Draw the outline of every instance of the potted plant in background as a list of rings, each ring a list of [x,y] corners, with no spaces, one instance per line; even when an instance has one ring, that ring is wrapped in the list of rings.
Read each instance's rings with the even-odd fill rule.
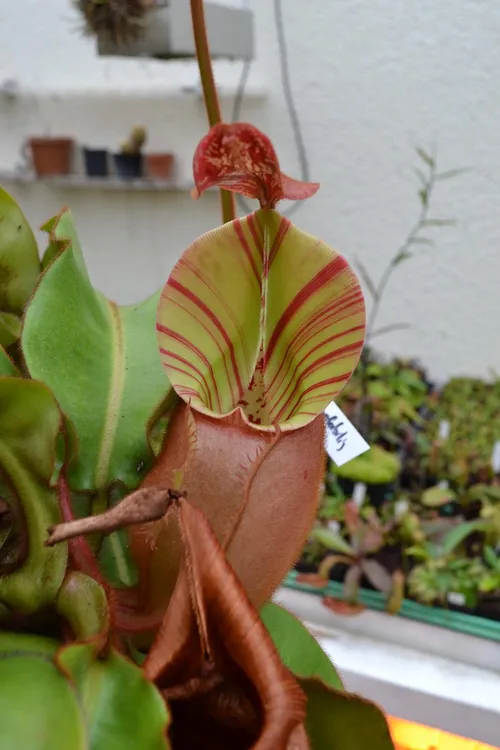
[[[120,47],[141,38],[144,34],[145,28],[145,20],[149,11],[153,10],[156,6],[162,4],[155,0],[74,0],[74,4],[82,16],[84,25],[83,30],[88,36],[95,36],[110,44]]]
[[[83,155],[85,170],[87,176],[96,177],[106,177],[109,173],[109,154],[108,149],[102,148],[97,148],[83,147],[82,151]]]
[[[74,146],[74,140],[69,137],[33,137],[28,140],[28,146],[33,167],[37,175],[42,176],[49,176],[66,175],[71,171]]]
[[[165,152],[160,152],[156,153],[146,153],[145,160],[146,176],[152,179],[165,180],[171,178],[172,169],[174,162],[174,157],[173,153]]]
[[[128,179],[141,177],[143,173],[143,157],[142,150],[147,138],[147,132],[145,128],[141,126],[135,126],[131,131],[128,139],[122,143],[119,152],[113,155],[114,163],[117,175],[122,178]]]

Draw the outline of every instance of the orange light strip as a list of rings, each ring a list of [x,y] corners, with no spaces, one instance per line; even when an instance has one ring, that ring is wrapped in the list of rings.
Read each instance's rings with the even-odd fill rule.
[[[500,749],[477,741],[460,737],[437,729],[388,716],[388,721],[395,746],[399,750],[500,750]]]

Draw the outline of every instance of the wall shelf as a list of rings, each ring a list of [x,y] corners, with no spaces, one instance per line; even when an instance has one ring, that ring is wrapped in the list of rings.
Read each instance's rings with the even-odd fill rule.
[[[146,178],[132,179],[125,179],[114,176],[104,177],[91,177],[81,174],[73,174],[49,177],[39,176],[31,172],[17,171],[0,171],[0,183],[13,183],[21,185],[39,184],[58,189],[73,189],[119,191],[159,191],[188,192],[193,188],[193,183],[170,180],[155,180]]]

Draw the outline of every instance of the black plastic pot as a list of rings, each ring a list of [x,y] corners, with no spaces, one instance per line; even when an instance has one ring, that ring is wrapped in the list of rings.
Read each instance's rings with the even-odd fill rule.
[[[143,173],[143,160],[141,154],[129,154],[117,153],[113,155],[116,172],[119,177],[126,179],[132,179],[141,177]]]
[[[102,177],[107,176],[109,172],[108,155],[108,151],[105,149],[99,149],[83,148],[84,161],[86,174],[89,176]]]

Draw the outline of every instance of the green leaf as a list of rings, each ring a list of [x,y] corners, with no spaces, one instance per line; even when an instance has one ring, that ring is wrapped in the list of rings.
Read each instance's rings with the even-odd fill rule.
[[[18,340],[21,332],[21,322],[19,317],[11,313],[4,312],[0,312],[0,345],[6,348],[10,346]]]
[[[431,227],[456,226],[456,220],[450,219],[428,219],[422,222],[422,226]]]
[[[436,243],[432,240],[428,238],[420,237],[413,237],[408,240],[409,244],[417,245],[434,246],[435,244]]]
[[[64,617],[71,626],[72,632],[77,640],[84,640],[107,633],[109,625],[109,617],[107,599],[103,588],[96,580],[78,571],[70,571],[66,577],[56,599],[56,609],[59,614]]]
[[[455,168],[457,169],[448,170],[435,175],[435,180],[443,180],[452,179],[467,173],[471,171],[471,168]]]
[[[368,383],[368,391],[369,395],[376,398],[380,398],[385,399],[391,396],[393,392],[388,384],[381,381],[372,381]]]
[[[424,491],[421,496],[420,501],[425,507],[437,508],[442,506],[455,499],[456,495],[451,489],[434,486]]]
[[[6,351],[0,345],[0,377],[6,376],[13,377],[20,376],[19,372],[10,358]]]
[[[483,551],[484,557],[489,566],[494,570],[498,570],[500,573],[500,556],[497,556],[494,549],[489,545],[485,545]]]
[[[444,556],[451,554],[457,546],[461,544],[472,532],[485,530],[487,525],[483,520],[476,520],[463,523],[450,530],[445,536],[442,541],[441,549]]]
[[[7,478],[10,491],[5,499],[24,520],[27,536],[27,555],[22,565],[11,573],[0,577],[0,603],[23,613],[34,612],[52,603],[63,580],[67,562],[67,545],[63,543],[51,548],[44,546],[48,527],[60,522],[57,493],[51,485],[57,458],[57,444],[62,428],[62,416],[52,393],[41,383],[25,379],[2,377],[0,381],[0,469]]]
[[[393,482],[399,474],[401,467],[400,462],[396,455],[389,452],[374,444],[369,451],[357,457],[340,467],[335,467],[335,473],[342,478],[348,479],[354,482],[360,482],[368,484],[388,484]]]
[[[40,263],[37,244],[28,222],[15,201],[6,191],[0,188],[0,310],[20,315],[34,288],[40,272]]]
[[[343,684],[335,668],[328,657],[317,642],[301,622],[293,615],[281,607],[273,603],[268,603],[262,609],[260,613],[262,620],[274,643],[284,664],[298,677],[306,678],[313,677],[321,679],[325,684],[338,690],[343,690]]]
[[[407,250],[398,253],[394,259],[392,263],[394,266],[398,265],[402,262],[412,257],[412,254]]]
[[[328,549],[334,551],[350,555],[354,554],[353,548],[351,546],[340,534],[327,527],[320,527],[312,530],[310,537],[319,542]]]
[[[495,485],[477,484],[468,489],[464,499],[465,502],[469,502],[473,500],[481,500],[483,503],[486,499],[492,502],[500,502],[500,487]]]
[[[168,722],[167,708],[160,694],[153,684],[147,681],[141,669],[114,651],[110,651],[105,658],[97,658],[93,644],[78,644],[61,649],[58,653],[57,660],[60,667],[71,679],[74,684],[89,738],[89,750],[167,750],[169,745],[165,736]]]
[[[138,572],[133,560],[129,547],[130,545],[129,537],[125,529],[122,529],[105,536],[100,547],[98,556],[99,566],[106,577],[107,581],[113,586],[117,588],[131,587],[138,583]]]
[[[98,557],[99,567],[104,574],[108,582],[115,588],[122,588],[135,586],[138,582],[138,571],[130,551],[130,539],[126,529],[120,529],[107,535],[103,538],[99,548]],[[127,489],[124,485],[116,483],[108,490],[106,506],[110,508],[117,504],[128,494]]]
[[[428,203],[429,195],[428,187],[427,186],[421,190],[419,190],[418,194],[421,202],[424,207],[426,207]]]
[[[319,681],[311,679],[301,679],[300,683],[307,697],[306,731],[313,750],[395,750],[386,718],[377,706],[355,695],[332,690]]]
[[[22,338],[22,347],[30,374],[50,386],[64,411],[74,424],[79,439],[79,454],[71,469],[70,477],[73,490],[104,489],[113,480],[121,480],[131,489],[136,487],[140,479],[138,467],[144,463],[149,466],[153,457],[145,434],[148,419],[167,392],[169,385],[159,359],[155,334],[155,315],[159,296],[155,295],[142,303],[121,308],[93,289],[85,266],[71,213],[66,210],[48,225],[51,232],[51,242],[58,244],[59,251],[45,271],[26,312]]]
[[[140,668],[112,650],[105,658],[98,657],[94,646],[88,644],[71,646],[58,650],[60,644],[45,638],[0,632],[0,715],[2,719],[0,744],[2,748],[24,748],[28,750],[168,750],[169,745],[165,736],[168,720],[166,705],[155,687],[145,679]]]
[[[419,559],[426,560],[430,557],[434,556],[432,552],[428,545],[431,545],[431,543],[427,543],[423,545],[413,545],[406,547],[404,551],[405,555],[413,557]]]
[[[1,744],[2,748],[23,748],[30,750],[88,750],[85,728],[82,722],[77,697],[65,678],[58,670],[53,660],[57,646],[55,642],[39,637],[0,633],[0,688]]]
[[[364,335],[365,314],[363,296],[357,278],[345,260],[326,244],[296,228],[276,211],[261,209],[243,219],[231,222],[199,238],[183,255],[167,282],[158,311],[159,342],[164,366],[177,393],[197,410],[212,416],[225,415],[240,407],[249,423],[258,424],[261,429],[273,429],[276,424],[292,430],[311,422],[342,389],[358,362]]]
[[[429,167],[434,168],[435,164],[435,160],[422,148],[417,146],[416,151],[418,155]]]
[[[500,589],[500,572],[492,572],[484,576],[479,583],[479,590],[485,593],[489,593],[498,589]]]

